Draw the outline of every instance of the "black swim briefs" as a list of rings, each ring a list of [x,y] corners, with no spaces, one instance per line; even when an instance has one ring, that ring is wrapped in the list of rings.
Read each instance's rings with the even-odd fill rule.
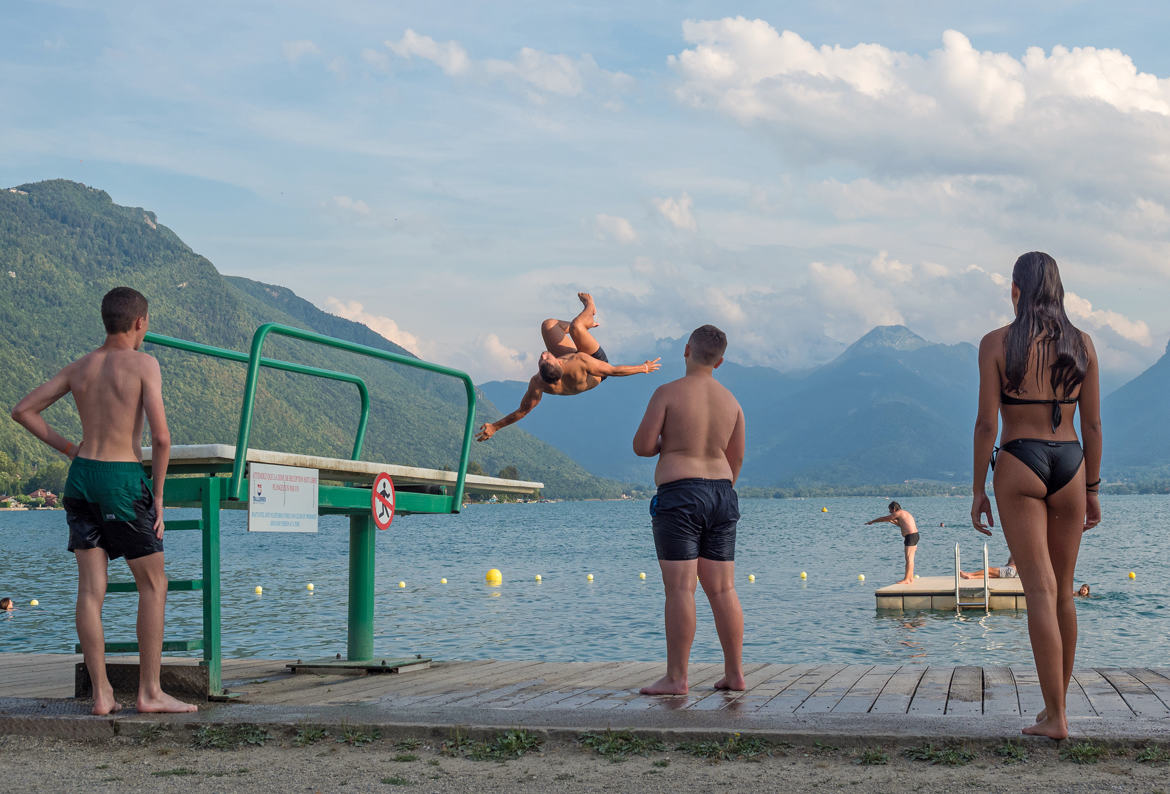
[[[909,547],[915,546],[918,544],[920,536],[918,532],[914,532],[903,536],[904,542],[904,546]]]
[[[591,354],[593,358],[604,362],[609,363],[609,359],[603,349],[599,345],[598,349]],[[603,381],[609,376],[600,376],[600,380]]]
[[[729,479],[716,480],[697,478],[688,478],[667,483],[659,486],[650,506],[655,544],[658,560],[691,560],[700,557],[716,561],[734,561],[737,522],[740,517],[737,495]]]
[[[123,556],[130,560],[163,551],[162,540],[155,535],[154,524],[157,513],[152,489],[141,464],[137,462],[110,462],[76,458],[71,465],[63,497],[63,502],[70,531],[68,551],[103,548],[111,560]]]

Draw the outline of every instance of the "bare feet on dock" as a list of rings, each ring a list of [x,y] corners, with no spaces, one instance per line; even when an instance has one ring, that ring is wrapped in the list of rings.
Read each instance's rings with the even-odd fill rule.
[[[894,583],[898,585],[909,584],[913,584],[915,580],[911,579],[904,579]]]
[[[746,691],[746,680],[742,674],[737,675],[726,675],[717,681],[713,686],[714,690]]]
[[[95,715],[106,715],[115,713],[121,710],[122,706],[114,698],[112,687],[107,686],[101,693],[95,693],[93,709],[91,713]]]
[[[157,697],[147,698],[140,695],[136,704],[137,711],[144,713],[183,713],[194,712],[199,709],[195,704],[191,704],[180,701],[164,693],[160,693]]]
[[[665,676],[654,683],[641,689],[639,694],[648,695],[687,695],[689,690],[686,680],[678,681],[667,676]]]
[[[1044,736],[1056,740],[1062,740],[1067,738],[1069,734],[1067,722],[1062,720],[1060,721],[1045,717],[1045,719],[1023,729],[1022,734],[1029,735]]]

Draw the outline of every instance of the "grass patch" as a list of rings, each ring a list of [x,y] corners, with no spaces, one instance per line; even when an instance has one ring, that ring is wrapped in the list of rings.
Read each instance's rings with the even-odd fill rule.
[[[244,745],[255,746],[263,746],[271,737],[268,731],[258,726],[252,725],[225,725],[223,726],[203,726],[197,729],[193,736],[193,743],[197,748],[206,749],[236,749]]]
[[[446,740],[440,745],[439,750],[440,754],[450,757],[456,757],[466,755],[475,744],[471,739],[464,735],[461,731],[457,730],[454,735]]]
[[[395,755],[392,759],[393,762],[411,762],[419,760],[419,756],[412,753],[402,753]]]
[[[1165,763],[1170,762],[1170,753],[1164,748],[1151,743],[1142,749],[1134,759],[1141,763]]]
[[[247,774],[251,771],[246,768],[238,768],[240,769],[221,771],[207,772],[204,776],[211,777],[222,777],[243,775]]]
[[[665,768],[669,766],[671,762],[670,759],[660,759],[652,762],[653,766],[661,768]]]
[[[890,760],[889,754],[879,748],[866,748],[856,756],[855,763],[862,765],[887,765]]]
[[[997,746],[994,751],[996,755],[1003,759],[1005,764],[1010,764],[1026,762],[1029,758],[1029,754],[1022,744],[1012,741],[1005,741]]]
[[[388,776],[380,779],[382,784],[398,786],[403,786],[414,785],[414,781],[401,776]]]
[[[677,751],[715,762],[726,760],[754,760],[762,756],[771,754],[772,746],[767,741],[754,737],[745,737],[738,733],[729,736],[725,741],[712,741],[677,744]]]
[[[976,758],[976,754],[970,750],[956,745],[950,745],[938,747],[931,743],[927,743],[916,747],[906,748],[903,753],[908,758],[912,760],[927,762],[933,765],[956,766],[966,765]]]
[[[161,725],[155,724],[151,724],[142,727],[135,736],[134,739],[138,744],[145,745],[149,745],[160,739],[165,732],[165,728]]]
[[[184,767],[175,768],[175,769],[155,771],[150,774],[153,776],[159,777],[180,776],[186,776],[199,774],[196,770]]]
[[[396,749],[404,751],[411,751],[419,749],[422,745],[422,740],[417,738],[409,738],[399,741],[395,746]]]
[[[665,744],[659,740],[640,737],[627,730],[617,731],[606,730],[602,733],[584,733],[579,736],[578,741],[613,762],[625,761],[632,755],[645,756],[652,752],[660,752],[666,749]]]
[[[353,746],[363,746],[380,739],[381,735],[379,729],[367,729],[350,726],[346,726],[337,740],[340,743],[344,743]]]
[[[330,733],[326,729],[318,727],[309,726],[305,726],[298,729],[293,741],[296,746],[302,747],[311,745],[328,737]]]
[[[521,729],[515,729],[500,734],[491,742],[474,743],[467,755],[470,759],[480,761],[505,761],[520,757],[526,753],[539,749],[543,743],[543,739],[534,733]]]
[[[1102,745],[1085,740],[1072,744],[1068,744],[1061,748],[1058,756],[1063,760],[1079,764],[1096,764],[1100,759],[1109,755],[1107,748]]]

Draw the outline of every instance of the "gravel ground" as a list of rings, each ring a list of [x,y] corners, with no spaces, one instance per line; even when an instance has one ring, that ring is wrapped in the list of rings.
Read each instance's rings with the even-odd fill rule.
[[[908,751],[930,754],[920,742],[842,749],[824,745],[762,747],[749,738],[682,748],[670,742],[616,763],[578,742],[546,743],[508,761],[492,759],[540,739],[524,731],[501,734],[495,743],[424,739],[386,740],[356,731],[347,736],[307,728],[279,735],[268,734],[264,728],[204,729],[201,733],[149,731],[135,738],[84,741],[0,735],[0,791],[94,791],[211,792],[244,790],[293,792],[372,791],[468,792],[505,791],[705,792],[741,786],[753,791],[937,791],[944,790],[1097,792],[1101,791],[1156,792],[1170,790],[1170,746],[1078,745],[1031,742],[1007,746],[993,743],[934,746],[936,764],[907,757]],[[974,756],[958,766],[945,761],[964,761],[963,750]],[[1061,755],[1076,755],[1084,764]]]

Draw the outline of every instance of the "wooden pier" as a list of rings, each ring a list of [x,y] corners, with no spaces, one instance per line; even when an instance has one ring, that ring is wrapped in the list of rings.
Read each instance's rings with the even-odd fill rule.
[[[944,730],[950,735],[979,735],[1034,716],[1042,706],[1037,676],[1031,667],[987,666],[932,666],[913,664],[752,664],[747,667],[748,691],[731,693],[710,689],[723,670],[720,664],[694,664],[691,669],[691,694],[677,697],[643,697],[636,690],[662,673],[663,662],[615,662],[469,661],[439,662],[413,673],[342,675],[292,674],[285,660],[243,659],[223,661],[223,684],[236,699],[230,704],[205,704],[198,719],[241,719],[280,722],[329,719],[437,726],[479,725],[574,726],[590,728],[614,728],[786,730],[795,726],[828,725],[859,734],[880,728],[884,734]],[[1170,737],[1170,668],[1117,668],[1085,667],[1077,669],[1068,693],[1069,718],[1085,733],[1101,735],[1138,731],[1164,738]],[[27,704],[56,702],[55,713],[68,703],[78,718],[88,710],[83,701],[60,700],[73,697],[75,655],[0,654],[0,732],[13,730],[4,721],[45,712]]]

